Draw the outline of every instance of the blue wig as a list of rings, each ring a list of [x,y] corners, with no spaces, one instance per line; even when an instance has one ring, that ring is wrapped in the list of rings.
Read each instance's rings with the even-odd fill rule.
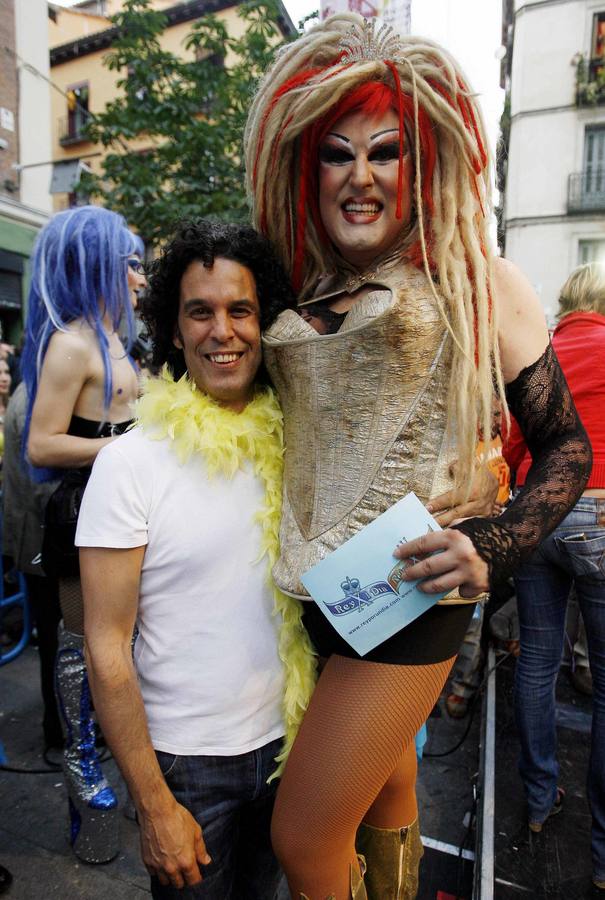
[[[136,337],[134,315],[129,293],[127,276],[129,255],[141,255],[143,247],[141,239],[129,231],[123,217],[102,207],[84,206],[56,214],[39,233],[33,251],[24,348],[22,358],[22,371],[28,394],[28,405],[23,440],[26,449],[32,410],[37,392],[41,370],[50,339],[56,331],[66,331],[70,322],[83,318],[96,333],[105,371],[104,394],[105,411],[109,410],[112,394],[112,379],[108,337],[103,326],[103,318],[108,318],[115,331],[125,319],[128,351]],[[57,470],[32,467],[36,480],[47,480],[57,476]]]

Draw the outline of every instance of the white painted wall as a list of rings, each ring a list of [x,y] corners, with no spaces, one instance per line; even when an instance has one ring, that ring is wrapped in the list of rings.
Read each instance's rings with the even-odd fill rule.
[[[529,0],[515,0],[516,17],[511,78],[511,124],[505,208],[506,230],[506,256],[520,266],[535,286],[548,315],[555,313],[559,288],[578,263],[579,240],[605,240],[605,214],[590,218],[567,214],[569,175],[582,171],[586,126],[605,124],[605,106],[578,110],[575,105],[575,69],[570,62],[577,52],[589,55],[593,15],[605,8],[605,0],[577,0],[538,4]]]
[[[511,111],[513,115],[520,110],[528,110],[572,104],[574,100],[575,70],[571,63],[572,57],[584,47],[585,4],[574,0],[567,3],[539,6],[517,0],[516,6],[518,10],[515,27],[512,75],[512,80],[516,89],[511,96]]]
[[[602,225],[579,220],[574,221],[515,227],[507,232],[506,256],[515,262],[529,278],[540,298],[549,319],[556,311],[559,290],[572,270],[578,265],[579,240],[605,240],[605,229]]]
[[[569,173],[574,170],[578,128],[575,111],[570,110],[563,112],[547,113],[520,118],[512,124],[506,194],[506,216],[508,220],[535,215],[565,215],[567,207],[567,186]]]
[[[52,159],[51,136],[50,85],[43,76],[50,77],[49,64],[47,6],[46,0],[15,0],[16,52],[20,58],[17,62],[19,83],[19,138],[20,164],[24,166],[34,163],[47,162]],[[52,166],[45,165],[22,169],[20,176],[20,201],[26,206],[52,214],[52,202],[49,190]]]

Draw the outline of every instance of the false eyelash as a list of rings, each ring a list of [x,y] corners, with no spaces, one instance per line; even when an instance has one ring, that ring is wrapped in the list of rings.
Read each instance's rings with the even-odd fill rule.
[[[370,162],[375,161],[380,161],[384,162],[389,161],[398,160],[399,156],[399,144],[394,142],[381,145],[370,152],[368,158]]]
[[[346,151],[329,145],[327,145],[319,148],[319,160],[322,162],[332,164],[347,164],[353,161],[354,157]]]

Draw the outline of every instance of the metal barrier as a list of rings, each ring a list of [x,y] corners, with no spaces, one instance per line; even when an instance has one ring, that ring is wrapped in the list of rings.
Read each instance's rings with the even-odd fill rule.
[[[23,620],[22,633],[18,642],[5,653],[0,644],[0,666],[7,664],[17,657],[28,645],[31,633],[31,619],[25,579],[22,573],[16,571],[17,589],[14,593],[7,596],[4,593],[4,581],[2,563],[0,558],[0,623],[6,609],[15,606],[20,606],[23,612]]]
[[[478,802],[473,893],[473,900],[494,900],[494,829],[495,807],[495,737],[496,715],[496,684],[495,653],[491,644],[488,649],[487,666],[487,682],[482,704],[482,713],[479,768],[477,787]]]

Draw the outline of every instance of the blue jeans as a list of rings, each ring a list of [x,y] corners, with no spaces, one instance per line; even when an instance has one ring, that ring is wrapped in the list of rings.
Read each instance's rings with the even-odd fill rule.
[[[267,785],[267,779],[276,767],[274,759],[281,749],[282,740],[278,739],[256,750],[235,756],[179,756],[157,751],[156,755],[168,786],[178,802],[188,809],[202,828],[204,841],[213,863],[201,869],[203,880],[198,886],[180,889],[161,885],[157,879],[151,878],[151,892],[154,900],[272,900],[277,891],[282,875],[280,867],[273,853],[270,840],[270,825],[276,787],[275,781]]]
[[[594,879],[605,880],[605,500],[583,497],[549,538],[544,541],[515,577],[519,614],[521,651],[516,670],[515,693],[515,710],[521,745],[520,770],[526,793],[530,821],[544,822],[555,800],[558,775],[556,756],[555,686],[563,649],[566,608],[570,589],[574,584],[586,629],[590,666],[593,678],[593,704],[591,750],[587,783],[587,794],[592,815],[591,841]]]

